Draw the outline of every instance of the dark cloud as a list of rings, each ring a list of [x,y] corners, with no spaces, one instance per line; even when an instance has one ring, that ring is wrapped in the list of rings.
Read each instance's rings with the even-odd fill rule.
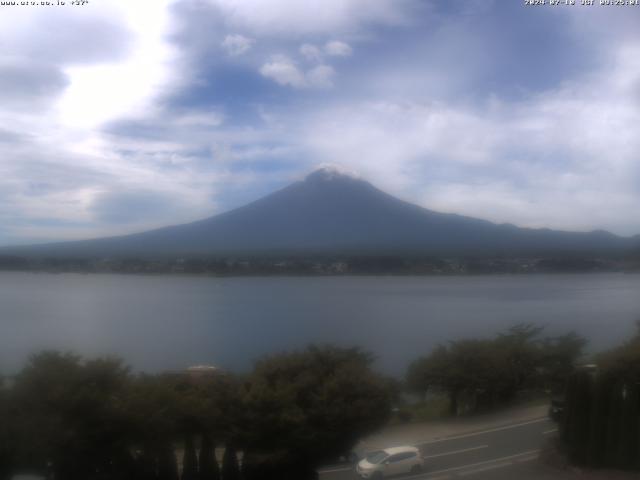
[[[36,62],[18,61],[0,62],[0,101],[3,105],[18,106],[52,100],[58,94],[69,84],[69,80],[61,69],[53,65]]]

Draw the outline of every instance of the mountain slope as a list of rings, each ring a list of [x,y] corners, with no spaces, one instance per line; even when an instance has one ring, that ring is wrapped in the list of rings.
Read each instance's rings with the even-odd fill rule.
[[[305,179],[243,207],[201,221],[126,236],[22,248],[22,253],[81,256],[227,254],[356,252],[365,253],[419,253],[445,255],[474,254],[533,254],[571,252],[587,252],[591,253],[617,251],[630,247],[633,241],[600,231],[585,233],[556,231],[545,229],[525,229],[452,214],[442,214],[401,201],[379,190],[367,182],[327,169],[321,169],[311,174]]]

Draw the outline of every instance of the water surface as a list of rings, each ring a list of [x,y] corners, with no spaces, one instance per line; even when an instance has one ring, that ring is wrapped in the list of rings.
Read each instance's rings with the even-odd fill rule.
[[[640,317],[640,275],[610,274],[422,277],[291,277],[232,278],[82,274],[0,273],[0,371],[10,372],[20,367],[29,354],[44,348],[69,349],[86,355],[111,354],[122,356],[133,368],[144,370],[181,369],[192,364],[212,364],[237,371],[249,370],[253,360],[266,353],[306,346],[310,342],[361,346],[377,355],[377,366],[386,373],[401,374],[412,359],[431,350],[437,343],[467,336],[487,336],[516,323],[529,322],[545,325],[550,335],[575,330],[589,338],[593,349],[608,348],[633,333],[635,320]]]

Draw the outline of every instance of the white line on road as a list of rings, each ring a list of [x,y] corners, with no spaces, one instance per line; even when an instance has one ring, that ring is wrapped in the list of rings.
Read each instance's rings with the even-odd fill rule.
[[[525,422],[503,426],[481,431],[464,434],[422,442],[418,442],[417,445],[425,445],[437,443],[471,437],[494,432],[517,428],[537,423],[540,423],[548,421],[548,417],[541,417],[541,418]]]
[[[425,456],[424,457],[425,459],[429,459],[458,454],[464,453],[477,450],[484,449],[489,447],[489,445],[482,445],[480,446],[472,447],[464,449],[447,452]],[[352,468],[346,467],[337,467],[339,468],[326,469],[319,471],[319,474],[323,474],[340,472],[352,470]]]
[[[337,468],[320,470],[318,472],[320,475],[325,474],[353,470],[353,468],[349,467],[339,467],[341,468]]]
[[[487,448],[490,446],[488,445],[482,445],[480,446],[472,447],[464,449],[447,452],[425,456],[422,458],[429,459],[458,454],[477,450]]]
[[[558,429],[556,428],[554,429],[548,430],[543,432],[544,435],[546,435],[554,433],[558,431]]]
[[[480,467],[462,472],[461,471],[458,475],[462,477],[496,469],[502,468],[513,465],[513,462],[509,461],[507,462],[498,463]]]
[[[425,476],[425,474],[406,477],[403,477],[403,480],[414,479],[433,479],[432,475],[438,475],[451,472],[455,472],[475,467],[492,464],[505,466],[513,463],[506,460],[512,460],[516,461],[519,457],[529,456],[528,460],[536,459],[539,452],[539,450],[531,450],[508,456],[493,459],[455,467],[453,467],[436,471],[430,472]]]
[[[529,462],[535,460],[539,458],[539,456],[540,455],[536,454],[531,456],[521,458],[513,461],[512,463],[524,463]]]

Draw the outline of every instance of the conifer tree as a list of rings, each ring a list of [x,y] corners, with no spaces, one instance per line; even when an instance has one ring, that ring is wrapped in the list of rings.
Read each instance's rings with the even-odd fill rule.
[[[235,448],[232,444],[227,444],[224,454],[223,458],[222,473],[222,480],[240,480],[240,470],[237,456],[237,452]]]
[[[215,454],[215,446],[209,434],[205,433],[202,437],[202,439],[199,459],[200,471],[200,480],[220,480],[220,469]]]
[[[198,480],[198,462],[195,449],[193,438],[192,434],[187,434],[185,437],[184,454],[183,463],[182,480]]]

